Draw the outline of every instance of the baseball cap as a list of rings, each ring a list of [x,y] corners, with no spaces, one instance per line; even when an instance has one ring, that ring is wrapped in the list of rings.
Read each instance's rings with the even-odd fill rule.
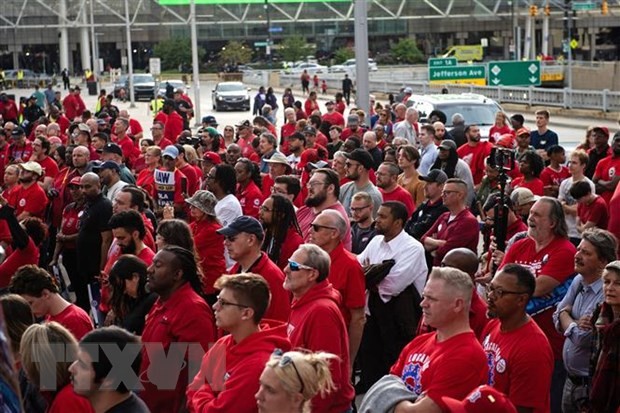
[[[43,170],[41,166],[38,162],[33,161],[29,161],[24,163],[19,164],[19,168],[20,167],[25,170],[28,171],[35,173],[39,176],[43,176]]]
[[[265,160],[266,163],[275,164],[283,164],[290,167],[290,165],[285,155],[279,152],[275,152],[270,158]]]
[[[214,164],[215,165],[219,165],[221,162],[221,157],[216,153],[212,151],[208,151],[203,154],[203,161],[208,161]]]
[[[308,164],[311,170],[325,168],[329,166],[329,163],[325,161],[321,160],[318,161],[314,163],[310,163]]]
[[[513,205],[517,206],[521,206],[525,204],[538,201],[540,197],[533,194],[531,190],[527,188],[521,187],[514,189],[510,196],[511,202],[512,200]]]
[[[359,123],[359,116],[357,115],[349,115],[347,118],[347,125],[358,125]]]
[[[90,127],[84,123],[79,123],[77,127],[78,131],[83,132],[90,133]]]
[[[219,136],[221,135],[219,131],[213,127],[209,126],[209,127],[203,129],[203,132],[207,132],[209,135],[214,136]]]
[[[173,145],[169,145],[164,148],[164,149],[162,153],[162,159],[164,156],[168,156],[174,159],[176,159],[179,155],[179,150]]]
[[[412,94],[413,92],[411,87],[407,87],[404,89],[404,93],[407,94]]]
[[[367,170],[372,169],[374,165],[374,161],[372,157],[369,152],[364,149],[359,148],[354,150],[350,153],[344,153],[344,156],[348,159],[358,162]]]
[[[303,129],[303,133],[305,134],[316,135],[317,133],[316,128],[315,128],[312,126],[307,126]]]
[[[601,126],[597,126],[592,129],[592,132],[600,132],[604,134],[608,139],[609,137],[609,130],[607,127]]]
[[[249,128],[253,126],[249,120],[246,120],[242,122],[239,124],[235,126],[238,128]]]
[[[525,127],[521,127],[523,128],[518,129],[516,133],[516,136],[519,136],[525,134],[530,135],[530,132],[529,128]]]
[[[106,161],[98,165],[92,167],[94,168],[92,168],[94,172],[98,172],[105,169],[110,169],[114,170],[118,173],[120,173],[120,168],[119,164],[113,161]]]
[[[205,123],[211,125],[218,126],[218,124],[215,117],[211,115],[207,115],[202,118],[202,123]]]
[[[264,231],[260,222],[255,218],[243,215],[238,217],[227,226],[216,231],[218,233],[226,237],[231,237],[243,232],[256,235],[260,239],[264,238]]]
[[[611,269],[620,272],[620,260],[616,260],[611,262],[606,265],[605,269]]]
[[[325,103],[326,106],[333,105],[336,103],[332,100],[330,100]]]
[[[20,127],[18,126],[14,128],[11,133],[12,137],[17,137],[25,134],[25,131]]]
[[[120,156],[123,156],[122,150],[119,145],[118,145],[114,143],[108,143],[103,147],[102,152],[105,153],[112,153],[116,154]]]
[[[109,123],[104,119],[99,118],[96,122],[97,122],[97,125],[102,126],[106,125]]]
[[[203,212],[208,215],[215,216],[215,212],[214,210],[217,200],[215,196],[210,191],[204,190],[197,190],[193,196],[185,200],[186,203],[195,207]]]
[[[450,150],[456,150],[457,148],[456,144],[453,140],[449,139],[444,139],[439,146],[439,149]]]
[[[499,138],[496,143],[496,147],[497,146],[509,149],[514,149],[515,145],[515,141],[512,135],[510,134],[504,134],[499,137]]]
[[[79,186],[81,181],[81,177],[80,176],[76,176],[72,178],[69,183],[69,186]]]
[[[441,399],[447,408],[446,412],[457,413],[517,413],[516,408],[506,395],[488,385],[483,385],[475,389],[462,401],[443,396]]]
[[[429,173],[425,176],[419,176],[419,179],[426,182],[443,184],[444,183],[448,180],[448,178],[447,174],[443,171],[439,169],[434,169],[429,171]]]
[[[300,157],[300,160],[297,166],[298,169],[303,169],[308,165],[313,162],[317,162],[319,159],[318,154],[316,149],[314,149],[310,148],[303,151]]]

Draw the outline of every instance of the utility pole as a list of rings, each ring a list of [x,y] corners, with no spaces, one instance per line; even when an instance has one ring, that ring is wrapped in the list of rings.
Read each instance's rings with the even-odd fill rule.
[[[196,7],[195,0],[191,0],[190,7],[191,31],[192,57],[192,71],[193,69],[192,77],[194,92],[194,117],[196,121],[196,126],[200,126],[201,122],[200,88],[199,69],[200,63],[198,57],[197,35],[196,18]]]

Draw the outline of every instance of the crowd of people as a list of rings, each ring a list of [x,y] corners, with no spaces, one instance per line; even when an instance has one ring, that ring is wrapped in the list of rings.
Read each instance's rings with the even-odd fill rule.
[[[538,109],[531,131],[522,115],[498,113],[488,136],[456,112],[448,131],[446,114],[434,110],[423,125],[416,110],[406,105],[409,91],[392,103],[372,102],[370,114],[351,106],[342,92],[321,106],[313,90],[302,104],[288,88],[279,102],[272,88],[260,89],[254,103],[254,119],[240,119],[236,125],[219,125],[215,116],[205,116],[197,133],[189,129],[193,103],[180,89],[153,108],[153,123],[143,126],[103,91],[93,112],[87,109],[76,86],[61,100],[53,88],[32,94],[20,108],[8,94],[0,94],[0,185],[1,307],[8,339],[4,357],[11,365],[1,372],[3,398],[28,412],[366,412],[620,412],[620,261],[617,256],[620,216],[612,213],[620,203],[620,130],[612,136],[606,127],[588,127],[583,143],[568,155],[549,125],[550,112]],[[279,126],[276,115],[281,104],[285,122]]]

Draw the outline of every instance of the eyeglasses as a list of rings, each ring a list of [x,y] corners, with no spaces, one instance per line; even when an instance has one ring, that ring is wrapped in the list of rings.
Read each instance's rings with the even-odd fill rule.
[[[365,205],[367,206],[357,207],[350,207],[350,210],[353,212],[360,212],[365,209],[371,206],[369,205]]]
[[[289,267],[291,270],[292,271],[296,272],[302,270],[314,270],[314,268],[303,264],[301,264],[291,260],[288,260]]]
[[[306,185],[307,188],[313,188],[314,186],[321,185],[326,185],[326,183],[324,182],[314,181],[316,182],[308,182]]]
[[[442,192],[442,196],[451,194],[452,193],[457,193],[460,191],[452,190],[443,190]]]
[[[322,229],[327,229],[336,230],[337,228],[327,226],[316,224],[311,224],[311,227],[314,232],[317,232],[321,230]]]
[[[303,380],[294,362],[291,357],[287,355],[283,355],[282,351],[283,350],[279,349],[274,350],[274,354],[281,357],[278,363],[279,367],[283,368],[289,365],[292,365],[294,369],[300,384],[301,390],[300,388],[300,393],[303,394],[305,389],[304,381]]]
[[[491,294],[500,299],[505,295],[513,294],[514,295],[527,294],[527,292],[523,291],[522,292],[505,290],[501,288],[492,286],[491,284],[487,284],[485,291],[487,296],[491,295]]]
[[[216,303],[221,307],[232,306],[243,308],[249,308],[249,306],[241,304],[229,302],[223,299],[218,296],[217,299]]]
[[[225,128],[224,131],[229,132],[234,132],[234,129],[230,128]]]

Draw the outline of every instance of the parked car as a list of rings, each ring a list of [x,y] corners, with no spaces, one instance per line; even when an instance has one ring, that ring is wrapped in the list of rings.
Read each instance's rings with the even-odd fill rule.
[[[309,75],[320,74],[327,73],[328,71],[327,67],[316,63],[309,63],[305,62],[307,63],[302,63],[290,69],[290,74],[301,74],[306,70]]]
[[[333,65],[329,67],[329,73],[349,73],[355,69],[356,63],[356,59],[349,59],[340,65]],[[378,71],[378,67],[376,62],[370,58],[368,60],[368,67],[370,72]]]
[[[494,125],[496,112],[502,111],[501,106],[494,100],[479,94],[464,93],[462,94],[443,94],[421,95],[412,95],[407,102],[407,106],[413,107],[418,111],[420,122],[427,122],[427,118],[433,110],[441,110],[446,116],[447,119],[445,127],[449,130],[453,129],[453,125],[451,121],[452,117],[455,113],[459,113],[465,118],[465,124],[477,124],[480,128],[481,136],[485,138],[489,137],[489,130]]]
[[[214,111],[219,111],[227,109],[232,110],[237,110],[250,111],[250,101],[249,88],[241,82],[219,82],[212,91],[212,106]]]
[[[133,80],[134,96],[136,100],[140,100],[142,98],[151,99],[155,96],[156,86],[155,78],[150,74],[133,74]],[[127,99],[130,95],[126,92],[129,90],[129,75],[122,75],[114,85],[114,96],[118,98],[122,97],[121,89],[125,90]]]
[[[168,84],[170,84],[173,88],[174,91],[181,89],[185,94],[187,90],[187,87],[185,83],[181,80],[162,80],[159,84],[158,94],[164,94],[165,96],[167,85]]]

